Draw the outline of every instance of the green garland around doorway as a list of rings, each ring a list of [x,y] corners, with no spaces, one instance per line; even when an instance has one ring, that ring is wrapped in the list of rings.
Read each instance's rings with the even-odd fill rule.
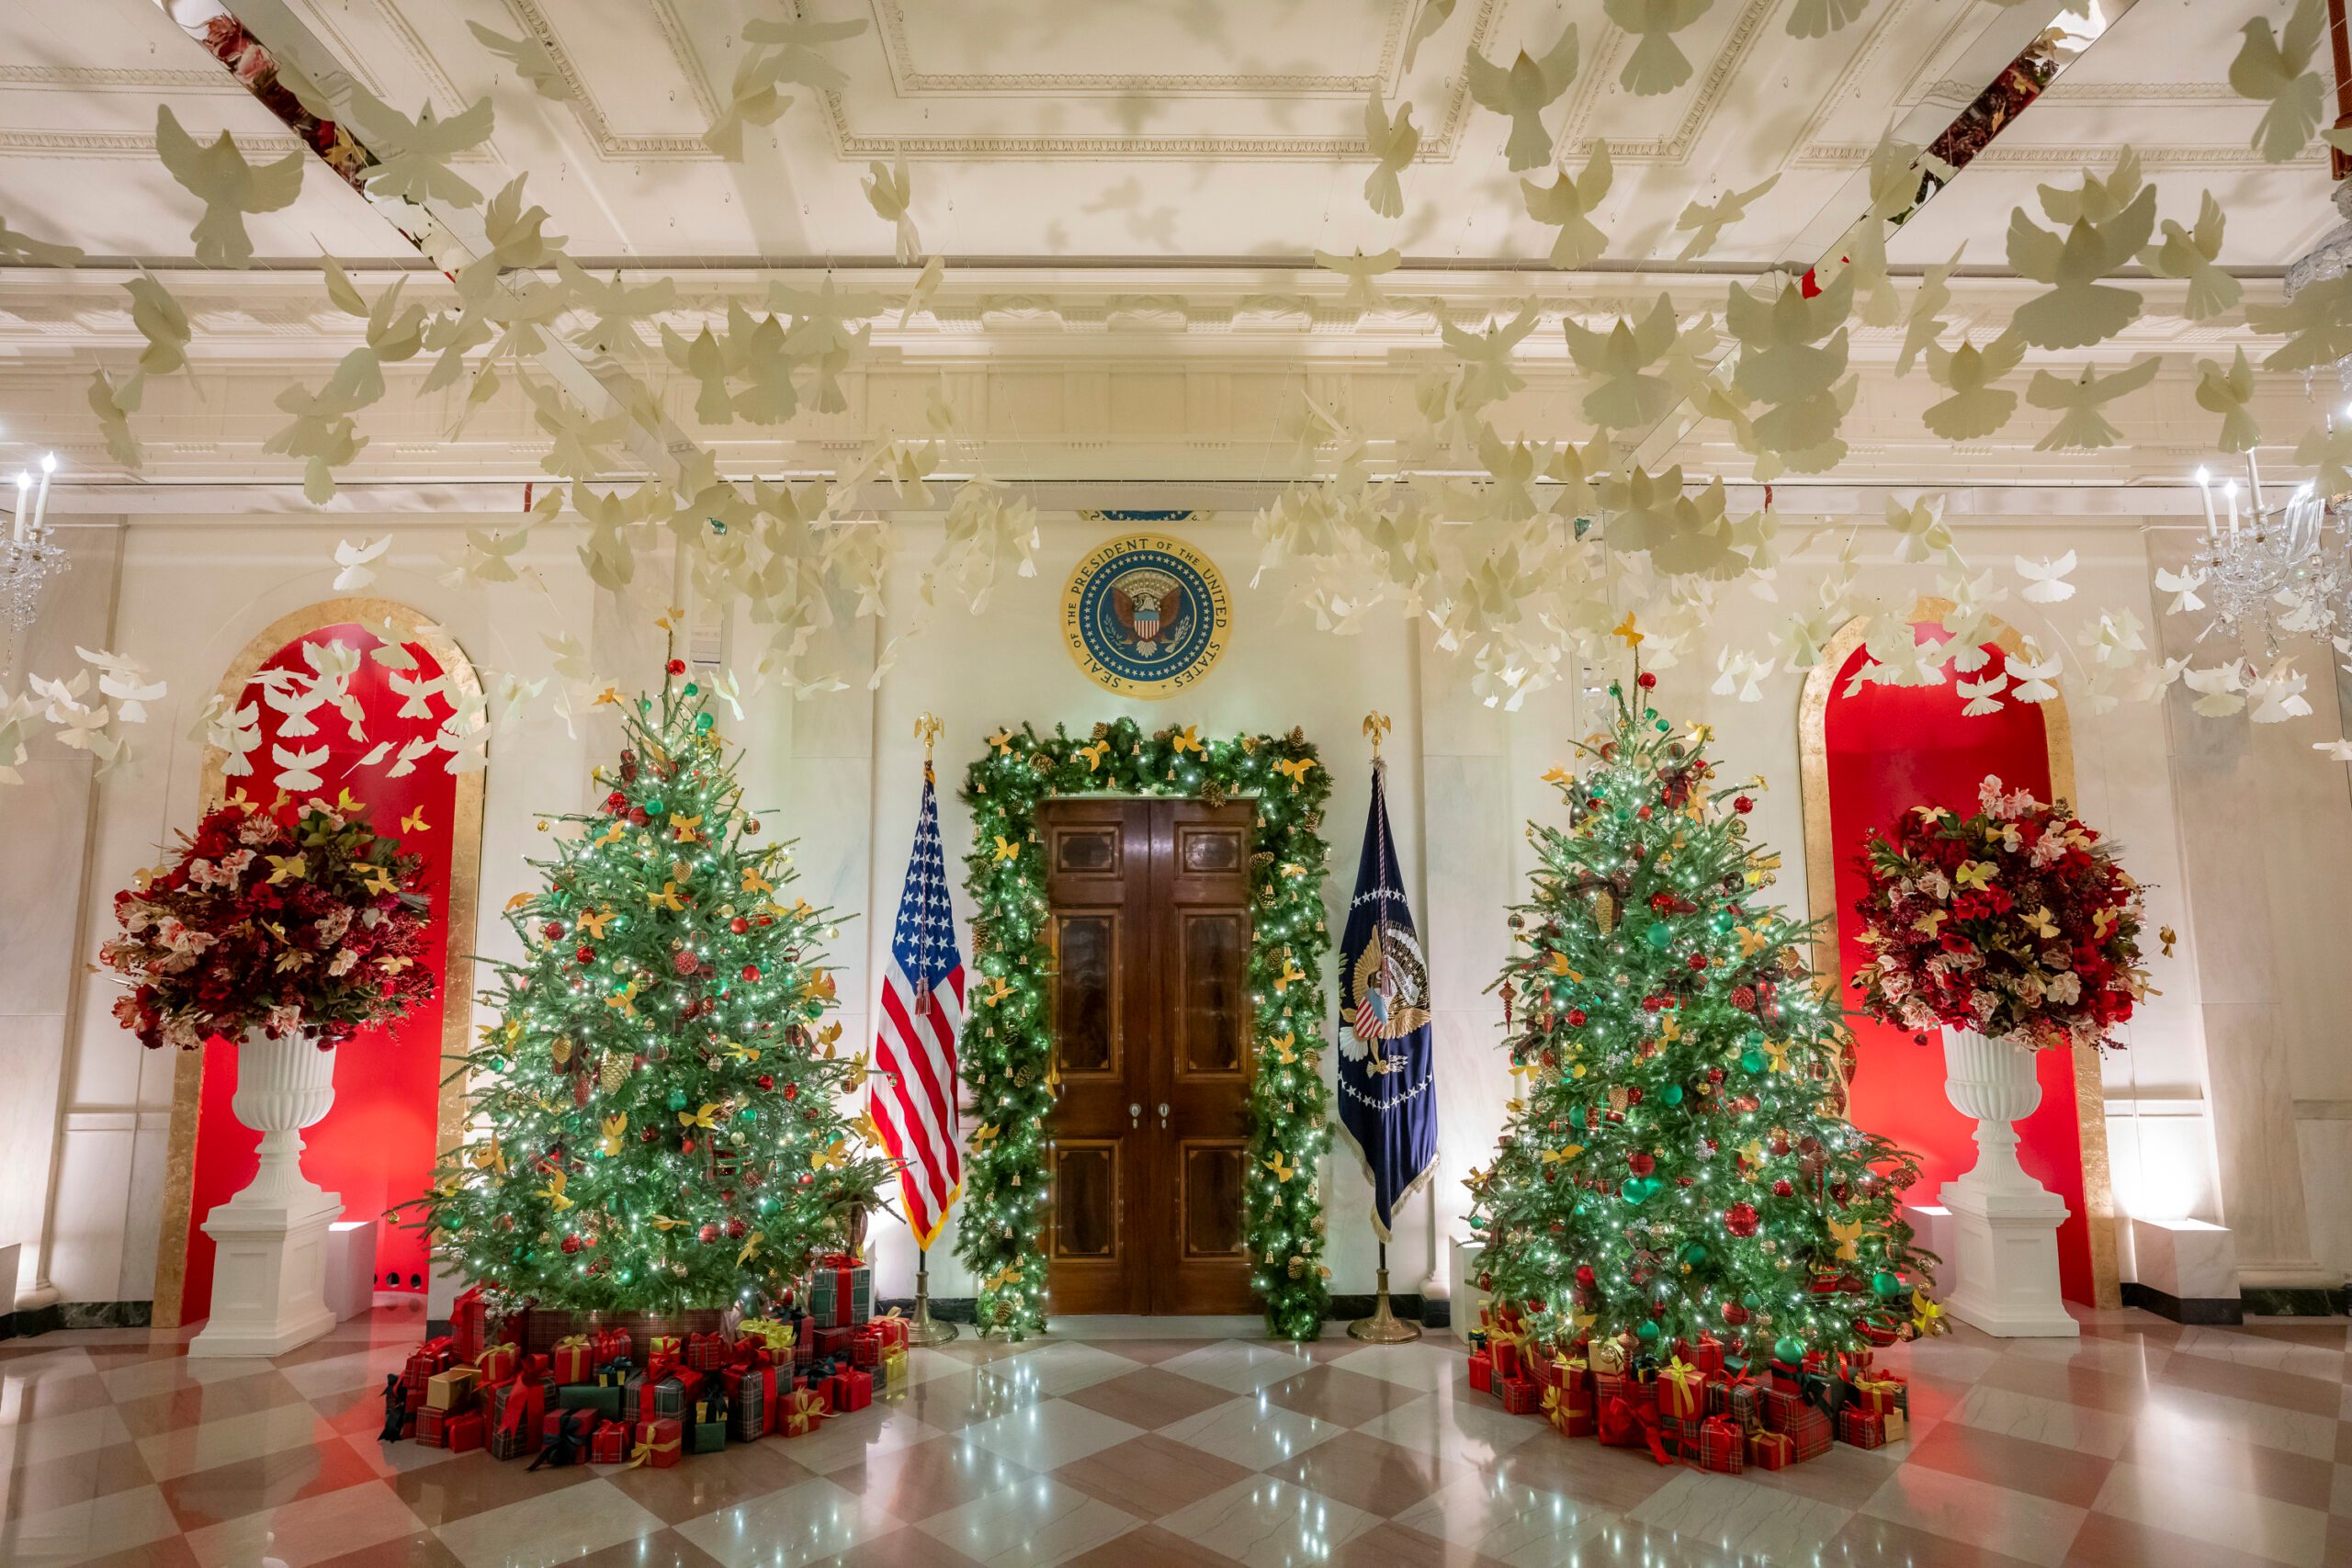
[[[978,1322],[1015,1338],[1045,1328],[1047,1118],[1052,1101],[1046,863],[1035,825],[1039,807],[1054,798],[1087,795],[1255,798],[1257,819],[1250,871],[1252,940],[1248,966],[1255,1054],[1245,1225],[1253,1278],[1272,1336],[1310,1340],[1319,1333],[1328,1303],[1318,1168],[1329,1145],[1329,1101],[1318,1066],[1325,1016],[1320,964],[1329,944],[1321,897],[1328,848],[1319,831],[1330,781],[1301,731],[1202,742],[1192,727],[1145,733],[1125,717],[1077,741],[1059,726],[1047,737],[1028,727],[990,736],[989,753],[971,763],[963,793],[976,823],[967,886],[975,898],[974,965],[960,1058],[971,1104],[957,1252],[979,1281]]]

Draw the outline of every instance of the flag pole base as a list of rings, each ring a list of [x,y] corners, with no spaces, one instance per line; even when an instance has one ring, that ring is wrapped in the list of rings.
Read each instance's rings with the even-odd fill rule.
[[[1372,1344],[1396,1344],[1414,1341],[1422,1337],[1421,1326],[1396,1317],[1391,1309],[1387,1269],[1384,1267],[1378,1270],[1375,1306],[1372,1316],[1351,1323],[1347,1330],[1349,1337]]]
[[[958,1337],[959,1330],[956,1324],[933,1318],[930,1310],[928,1285],[927,1258],[925,1255],[918,1272],[916,1309],[908,1329],[908,1341],[910,1346],[924,1347],[945,1343]]]

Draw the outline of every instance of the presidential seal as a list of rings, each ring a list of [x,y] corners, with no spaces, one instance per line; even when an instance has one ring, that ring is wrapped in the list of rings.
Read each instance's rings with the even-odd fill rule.
[[[1063,612],[1065,637],[1075,660],[1091,679],[1114,693],[1148,699],[1164,698],[1195,683],[1212,669],[1224,651],[1230,625],[1231,603],[1223,577],[1204,555],[1179,540],[1158,535],[1137,535],[1104,543],[1082,558],[1067,584]]]
[[[1383,1043],[1406,1037],[1430,1022],[1427,965],[1413,931],[1408,926],[1383,922],[1378,926],[1355,964],[1347,990],[1353,998],[1350,1020],[1339,1041],[1342,1057],[1351,1063],[1368,1063],[1366,1070],[1374,1075],[1402,1070],[1406,1064],[1403,1055],[1384,1053]]]

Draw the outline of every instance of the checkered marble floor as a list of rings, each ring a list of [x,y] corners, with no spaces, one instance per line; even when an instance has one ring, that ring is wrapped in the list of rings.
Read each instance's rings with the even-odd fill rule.
[[[2135,1312],[2094,1314],[2079,1341],[1994,1341],[1968,1331],[1886,1356],[1912,1382],[1912,1437],[1876,1453],[1847,1448],[1783,1472],[1727,1477],[1653,1466],[1643,1455],[1564,1439],[1468,1391],[1456,1341],[1363,1348],[1338,1333],[1305,1348],[1227,1339],[1057,1337],[1016,1347],[970,1339],[912,1354],[908,1393],[797,1439],[772,1438],[665,1470],[545,1470],[378,1440],[380,1383],[423,1332],[419,1312],[386,1307],[278,1361],[188,1361],[183,1335],[89,1330],[0,1342],[0,1564],[478,1568],[537,1565],[1046,1564],[1374,1565],[1828,1563],[2109,1565],[2352,1564],[2352,1411],[2343,1322],[2188,1329]]]

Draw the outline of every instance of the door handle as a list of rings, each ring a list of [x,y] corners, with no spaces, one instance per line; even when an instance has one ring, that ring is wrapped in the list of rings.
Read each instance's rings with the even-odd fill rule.
[[[1170,1107],[1169,1103],[1161,1102],[1158,1107],[1158,1112],[1159,1119],[1159,1125],[1162,1130],[1167,1129]]]
[[[1131,1128],[1139,1128],[1140,1122],[1140,1117],[1143,1109],[1140,1103],[1131,1103],[1130,1107],[1131,1122]]]

